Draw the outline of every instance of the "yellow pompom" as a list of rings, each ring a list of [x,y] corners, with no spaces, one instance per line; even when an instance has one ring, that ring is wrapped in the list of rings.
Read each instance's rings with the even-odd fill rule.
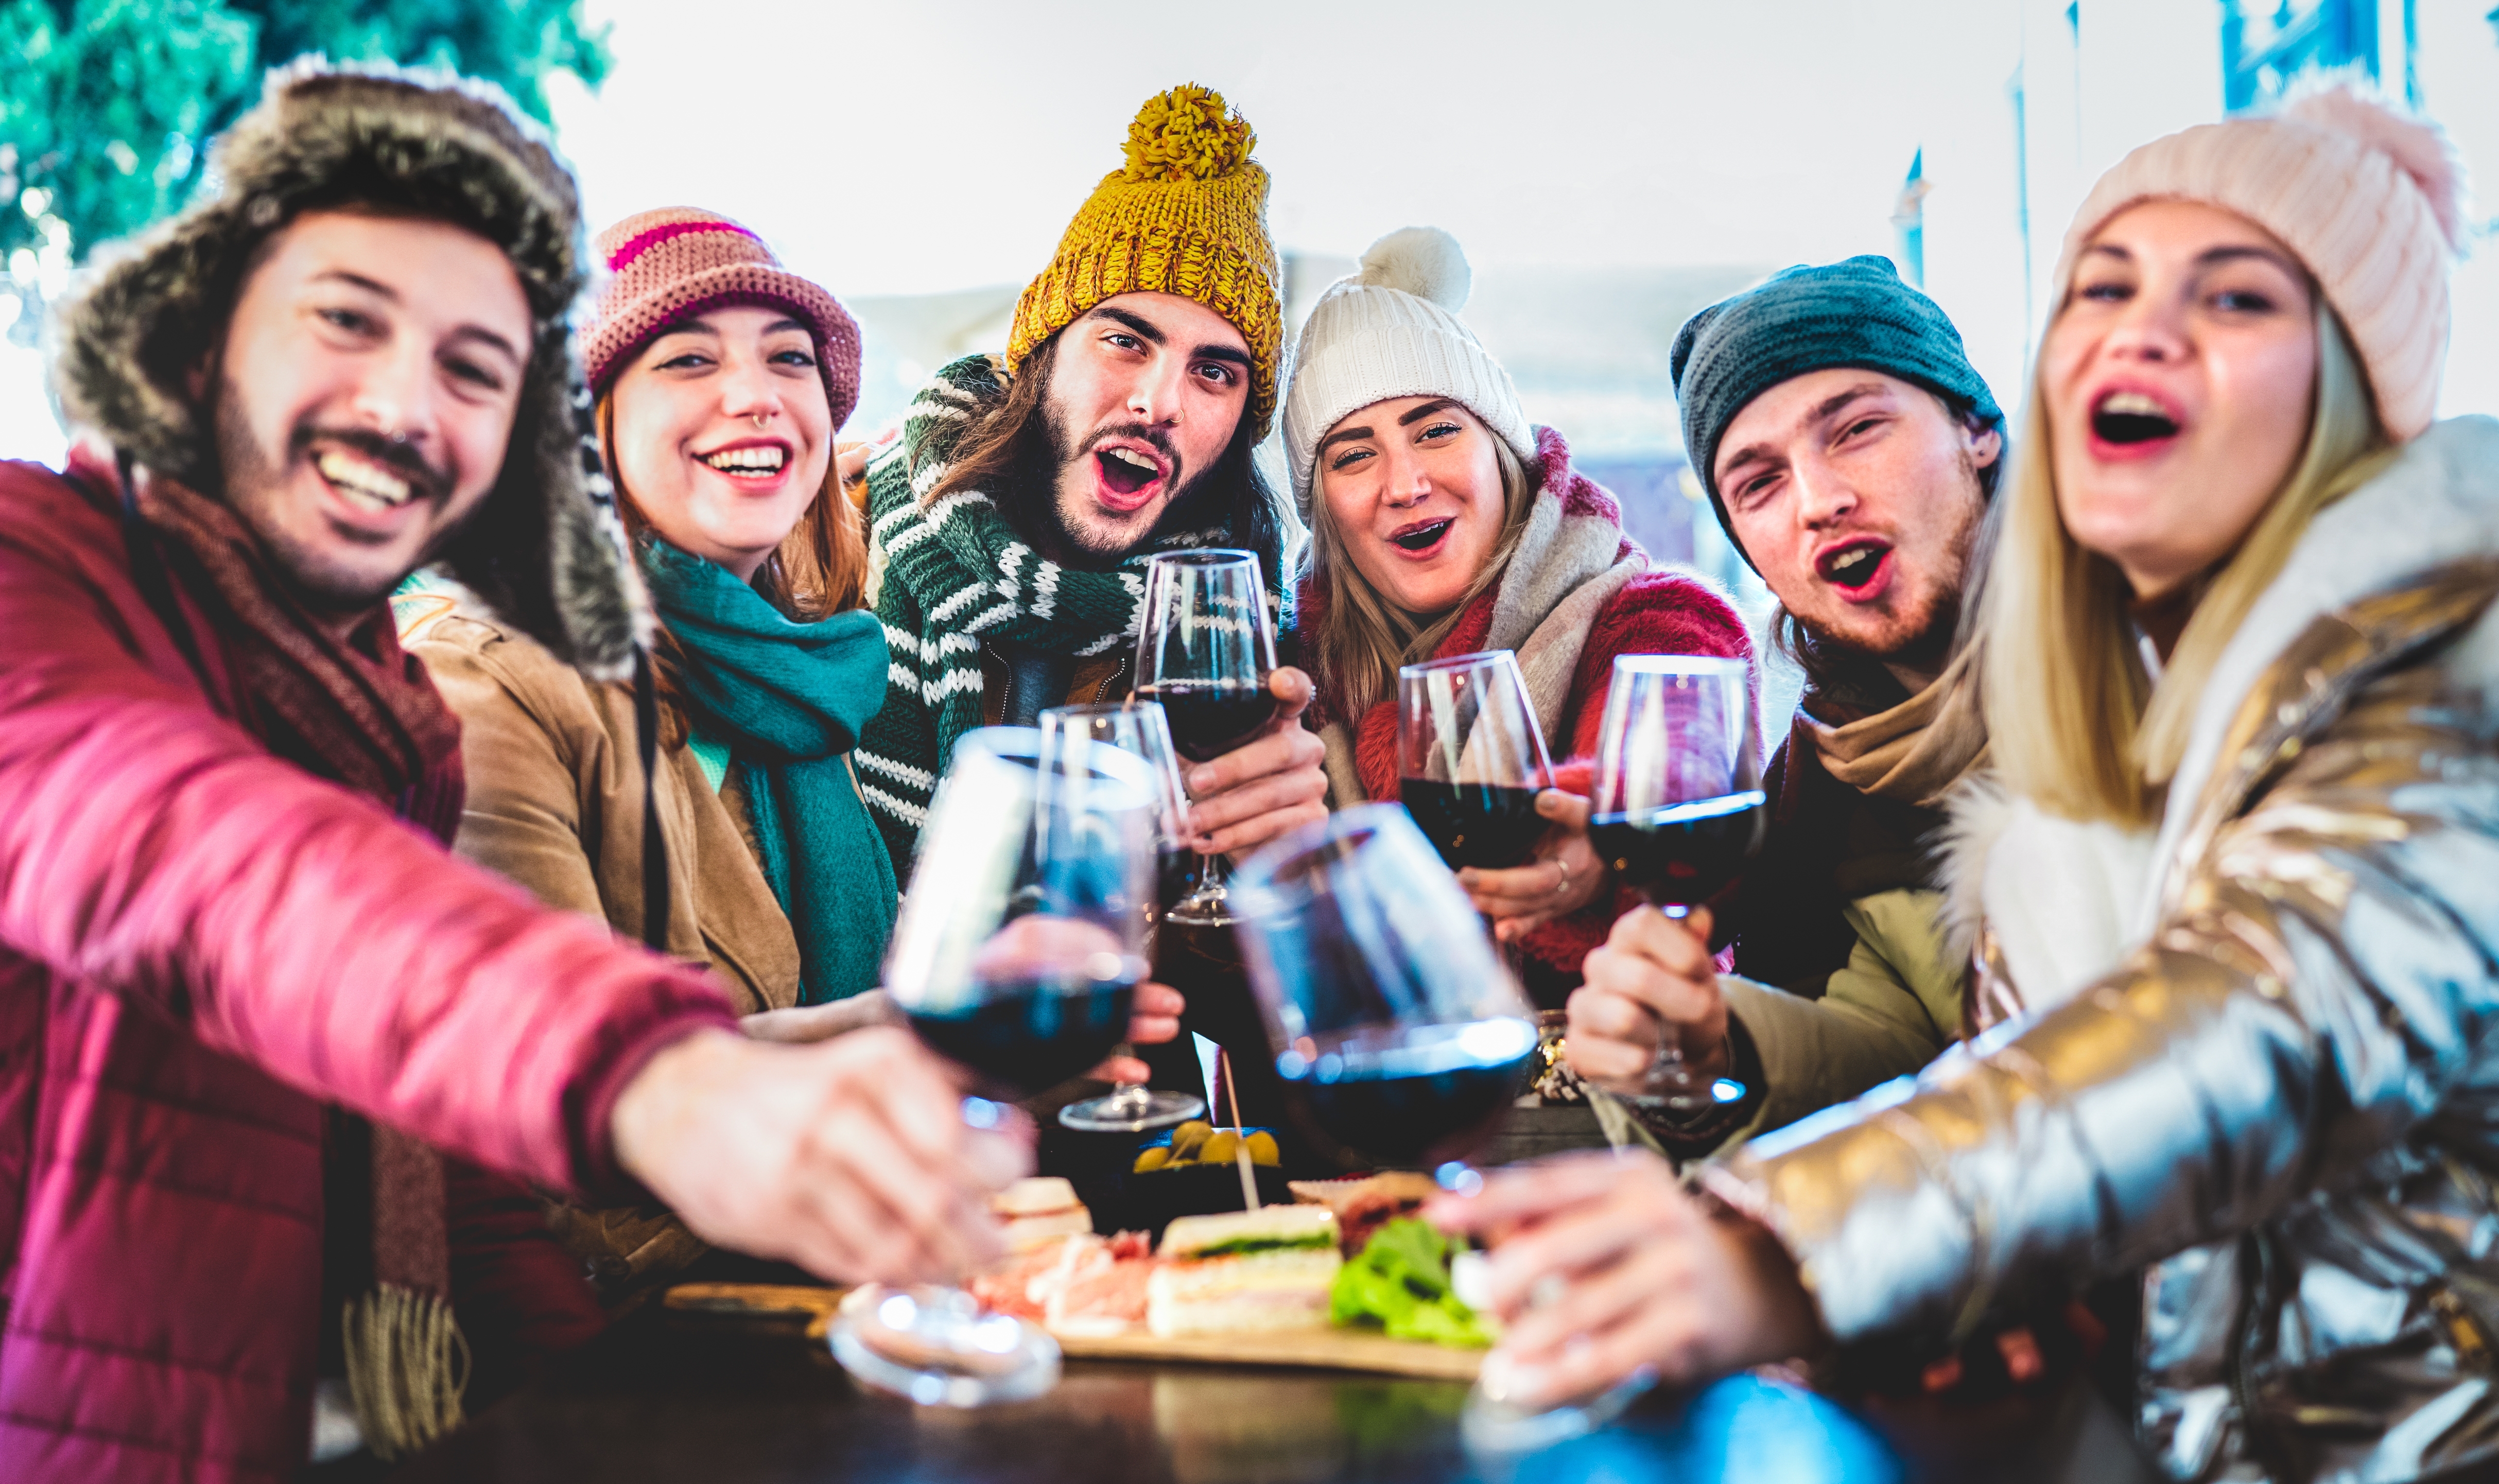
[[[1255,146],[1255,136],[1246,119],[1230,112],[1220,94],[1194,84],[1184,84],[1151,98],[1142,106],[1127,134],[1124,181],[1217,179],[1243,166]]]

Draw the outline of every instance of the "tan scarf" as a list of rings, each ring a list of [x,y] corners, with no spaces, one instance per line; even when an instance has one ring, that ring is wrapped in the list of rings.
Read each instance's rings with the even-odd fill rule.
[[[1836,780],[1864,793],[1931,808],[1965,777],[1985,766],[1987,739],[1977,686],[1979,644],[1969,644],[1936,680],[1909,699],[1887,710],[1834,726],[1815,721],[1799,711],[1797,728],[1809,739],[1826,771]]]
[[[134,568],[163,557],[217,633],[252,715],[243,720],[277,755],[314,774],[381,801],[447,844],[460,814],[459,726],[417,660],[400,650],[386,603],[341,635],[320,623],[269,571],[259,542],[227,506],[159,475],[137,477],[136,509],[158,541],[132,531]],[[440,1155],[424,1142],[378,1123],[370,1128],[373,1287],[349,1302],[342,1318],[349,1385],[365,1441],[385,1461],[411,1453],[460,1423],[470,1355],[451,1312],[445,1189]],[[183,644],[189,631],[172,612],[163,616]]]

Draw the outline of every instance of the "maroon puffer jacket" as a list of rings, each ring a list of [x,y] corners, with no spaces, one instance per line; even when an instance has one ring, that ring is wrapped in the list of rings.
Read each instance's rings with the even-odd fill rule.
[[[0,1338],[0,1479],[282,1479],[305,1460],[320,1322],[323,1107],[330,1102],[409,1130],[458,1155],[585,1195],[623,1196],[604,1132],[611,1100],[651,1052],[698,1026],[732,1023],[724,1001],[703,980],[615,942],[602,923],[546,911],[361,798],[278,760],[233,721],[235,696],[208,694],[132,582],[117,519],[67,480],[31,465],[0,464],[0,1242],[8,1313]],[[186,597],[183,607],[219,691],[230,671]]]

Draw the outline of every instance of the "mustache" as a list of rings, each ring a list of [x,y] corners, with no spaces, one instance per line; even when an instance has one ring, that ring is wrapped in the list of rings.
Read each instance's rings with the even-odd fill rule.
[[[316,442],[349,449],[407,479],[417,499],[438,503],[454,487],[455,471],[428,464],[412,445],[365,428],[321,428],[306,422],[295,427],[289,437],[290,462],[306,458]]]

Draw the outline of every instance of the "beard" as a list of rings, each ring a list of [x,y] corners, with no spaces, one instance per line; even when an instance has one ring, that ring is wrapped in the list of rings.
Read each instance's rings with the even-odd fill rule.
[[[1968,501],[1962,523],[1943,543],[1937,566],[1924,579],[1922,592],[1904,594],[1900,608],[1884,614],[1876,625],[1861,625],[1853,631],[1827,626],[1782,605],[1788,619],[1805,641],[1796,654],[1809,673],[1845,667],[1850,656],[1927,674],[1938,673],[1950,662],[1959,642],[1967,578],[1988,501],[1976,462],[1965,450],[1960,457],[1959,479],[1976,498]]]
[[[337,615],[359,612],[386,598],[407,575],[404,570],[384,577],[341,561],[288,528],[279,510],[288,471],[308,458],[315,441],[351,449],[410,482],[411,500],[439,507],[455,485],[453,472],[429,466],[410,446],[366,429],[322,429],[306,420],[290,429],[284,457],[274,457],[253,433],[237,398],[212,391],[215,440],[223,500],[252,534],[285,585],[313,611]],[[456,531],[444,529],[428,544],[427,556],[449,540]],[[341,540],[363,545],[353,533],[341,533]],[[312,520],[328,524],[317,512]]]
[[[1165,431],[1139,422],[1103,427],[1080,440],[1069,429],[1065,417],[1046,398],[1030,427],[1016,484],[1041,498],[1016,500],[1024,535],[1039,551],[1065,565],[1093,571],[1115,567],[1151,543],[1155,536],[1187,522],[1212,487],[1223,462],[1191,472]],[[1070,486],[1079,482],[1068,478],[1100,443],[1117,438],[1132,439],[1152,445],[1170,465],[1173,492],[1166,500],[1161,514],[1148,527],[1127,536],[1090,530],[1081,516],[1092,503],[1089,496]]]

